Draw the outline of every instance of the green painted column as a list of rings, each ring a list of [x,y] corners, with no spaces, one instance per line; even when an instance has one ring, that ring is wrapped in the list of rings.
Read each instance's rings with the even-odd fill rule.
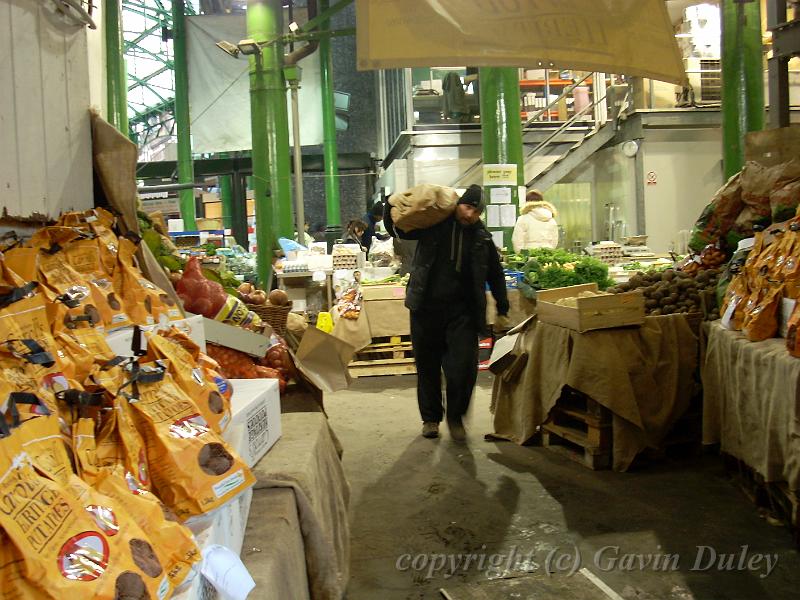
[[[764,101],[763,57],[762,53],[760,3],[754,0],[722,0],[722,81],[723,155],[725,178],[729,177],[740,171],[744,164],[744,145],[746,133],[763,129],[765,120]]]
[[[268,122],[267,118],[269,98],[262,55],[249,55],[250,69],[250,97],[252,148],[252,163],[253,175],[248,184],[254,192],[256,223],[255,227],[257,243],[257,270],[259,281],[262,286],[269,286],[272,270],[273,246],[275,239],[273,231],[274,214],[267,194],[270,171],[267,137]],[[273,21],[270,8],[264,0],[252,0],[248,3],[247,18],[247,37],[260,41],[268,39]]]
[[[223,229],[228,229],[232,228],[232,211],[233,189],[232,175],[222,175],[218,177],[219,183]]]
[[[481,120],[482,128],[482,150],[484,166],[492,164],[515,165],[517,170],[516,185],[503,185],[495,186],[484,184],[485,199],[488,206],[490,199],[490,188],[495,187],[511,187],[511,201],[517,210],[519,206],[519,195],[518,186],[525,185],[524,172],[524,162],[522,138],[521,108],[518,72],[517,68],[493,68],[480,68],[479,73]],[[510,247],[513,227],[491,229],[504,232],[504,246]]]
[[[185,0],[172,0],[174,59],[175,95],[174,113],[177,131],[177,166],[179,183],[194,183],[194,177],[191,142],[187,57],[186,56],[185,9]],[[181,217],[184,222],[184,231],[193,231],[197,230],[195,208],[194,189],[188,189],[179,191]]]
[[[331,49],[331,38],[327,36],[322,36],[319,42],[323,120],[323,135],[324,165],[326,200],[326,215],[330,238],[340,237],[341,231],[341,217],[338,154],[336,139],[335,107],[333,83],[333,65]],[[320,13],[329,9],[329,0],[320,0]],[[330,31],[330,21],[326,19],[321,26],[322,31]]]
[[[123,43],[121,21],[120,0],[104,0],[103,4],[106,62],[106,87],[107,97],[106,117],[109,123],[126,135],[128,134],[127,129],[122,129],[123,119],[127,120],[127,108],[125,104],[126,92],[126,81],[123,70],[124,61],[123,54]]]
[[[269,161],[269,181],[274,217],[275,231],[280,236],[292,239],[294,230],[291,182],[291,160],[286,85],[283,74],[283,43],[279,41],[262,47],[262,54],[267,100],[266,106],[267,114],[266,138]],[[264,31],[258,37],[250,36],[260,42],[277,39],[283,32],[282,11],[282,0],[257,0],[254,4],[265,7]],[[248,2],[248,13],[253,2]]]

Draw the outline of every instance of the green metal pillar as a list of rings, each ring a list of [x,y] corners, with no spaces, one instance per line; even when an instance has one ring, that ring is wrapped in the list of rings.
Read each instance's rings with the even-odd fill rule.
[[[107,109],[106,114],[108,122],[127,136],[127,129],[122,129],[123,121],[127,114],[127,108],[125,104],[126,90],[126,82],[123,71],[123,48],[120,5],[120,0],[104,0],[103,4],[106,60]]]
[[[252,181],[247,183],[254,191],[256,225],[257,259],[257,270],[259,281],[262,286],[268,286],[271,280],[273,251],[275,240],[273,229],[274,215],[267,195],[270,172],[270,165],[267,140],[269,95],[267,87],[262,55],[258,54],[249,56],[250,68],[250,96],[252,147]],[[271,24],[274,20],[271,9],[265,0],[249,0],[246,18],[248,37],[259,41],[267,40],[273,28]]]
[[[329,238],[333,239],[341,236],[341,216],[339,178],[338,153],[336,138],[335,108],[333,82],[333,66],[330,37],[324,35],[319,42],[323,120],[323,139],[326,205],[326,214]],[[329,9],[329,0],[320,0],[320,12],[324,12]],[[323,31],[330,31],[330,20],[325,20],[321,26]]]
[[[223,175],[219,176],[219,183],[223,229],[228,229],[232,228],[232,214],[233,184],[231,175]]]
[[[518,70],[514,68],[493,68],[480,68],[479,73],[481,120],[482,128],[482,148],[484,165],[516,165],[516,185],[505,184],[494,186],[484,182],[486,200],[489,204],[491,187],[502,187],[511,188],[511,202],[518,210],[519,202],[518,186],[524,186],[524,163],[522,139],[521,109]],[[504,246],[510,246],[513,227],[491,229],[504,232]]]
[[[724,170],[726,179],[741,170],[744,164],[744,145],[746,133],[763,129],[765,120],[764,109],[764,89],[760,5],[757,0],[722,0],[722,76],[723,84],[722,101]]]
[[[185,0],[172,0],[174,59],[175,94],[175,106],[174,111],[177,130],[177,166],[179,183],[194,183],[194,178],[191,141],[188,78],[188,72],[186,52],[185,15]],[[194,194],[193,188],[179,191],[181,217],[184,222],[184,231],[193,231],[197,230]]]
[[[283,237],[292,238],[294,229],[291,181],[291,163],[286,85],[283,74],[283,43],[279,40],[262,48],[262,56],[267,99],[267,125],[266,129],[267,149],[269,160],[269,181],[276,232]],[[250,36],[260,42],[278,39],[283,33],[282,0],[257,0],[256,4],[265,8],[264,28],[258,37]],[[248,2],[248,13],[252,4]]]

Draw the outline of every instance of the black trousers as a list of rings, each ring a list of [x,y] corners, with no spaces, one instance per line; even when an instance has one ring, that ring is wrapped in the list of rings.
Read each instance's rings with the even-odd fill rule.
[[[441,422],[444,415],[441,376],[443,370],[446,383],[446,415],[448,420],[459,420],[467,411],[476,381],[478,368],[478,329],[470,313],[466,308],[451,307],[446,309],[411,311],[411,334],[417,369],[418,381],[417,388],[419,409],[423,422]]]

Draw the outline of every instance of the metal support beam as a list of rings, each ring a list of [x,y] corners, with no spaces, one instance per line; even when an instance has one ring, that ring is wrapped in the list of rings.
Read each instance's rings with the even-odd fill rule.
[[[325,169],[326,214],[327,224],[326,236],[330,242],[341,236],[341,216],[338,153],[336,139],[335,108],[333,81],[333,64],[330,38],[322,38],[319,43],[323,118],[323,145]],[[321,17],[326,17],[320,21],[322,29],[330,29],[328,18],[337,7],[343,8],[351,1],[343,0],[329,9],[329,0],[320,0]]]
[[[722,102],[723,124],[723,153],[725,178],[729,177],[741,170],[744,164],[744,142],[746,133],[763,129],[764,123],[764,96],[761,33],[760,4],[753,0],[722,0],[722,71],[723,85]]]
[[[307,33],[312,31],[317,28],[328,29],[329,25],[328,23],[331,17],[353,3],[353,0],[340,0],[334,5],[329,7],[329,2],[326,0],[320,3],[321,9],[319,14],[314,18],[308,21],[298,29],[299,31]]]
[[[123,116],[127,111],[125,100],[125,89],[126,83],[123,73],[123,59],[120,8],[120,0],[104,0],[103,6],[106,56],[107,116],[107,121],[120,131],[127,135],[127,130],[123,128]]]
[[[769,80],[770,128],[790,127],[790,104],[788,66],[790,58],[800,52],[800,21],[787,22],[787,0],[767,0],[767,25],[773,36],[773,56],[769,60]]]
[[[232,214],[233,191],[232,176],[230,175],[222,175],[218,177],[220,193],[222,221],[224,229],[230,229],[232,226],[231,222]]]
[[[274,215],[270,200],[267,195],[270,172],[270,164],[267,137],[269,96],[261,53],[249,56],[250,68],[250,91],[252,144],[253,186],[255,202],[257,253],[257,271],[260,284],[266,288],[270,285],[272,273],[273,246],[275,242],[273,230]],[[275,29],[275,15],[267,0],[252,0],[248,3],[247,18],[247,33],[249,38],[259,40],[270,39]],[[247,235],[242,236],[239,232],[234,235],[241,245],[247,245]]]
[[[519,197],[518,186],[524,185],[524,163],[522,139],[521,112],[518,69],[505,68],[480,68],[479,72],[483,159],[485,165],[493,164],[516,165],[517,171],[517,184],[511,187],[511,203],[516,209],[519,205]],[[503,228],[505,246],[510,246],[513,228]],[[486,187],[487,204],[490,192]]]
[[[238,171],[235,171],[231,176],[232,180],[231,227],[234,238],[245,250],[249,250],[249,243],[246,190],[244,179],[245,176]]]
[[[188,79],[188,71],[186,51],[185,12],[184,0],[172,0],[173,16],[174,66],[175,90],[175,107],[174,112],[177,131],[178,181],[182,183],[194,183],[194,178],[191,143]],[[184,231],[193,231],[197,230],[194,196],[193,190],[183,190],[179,193],[181,216],[184,222]]]
[[[299,80],[290,78],[289,83],[291,91],[292,120],[293,132],[293,154],[294,162],[293,169],[295,181],[295,213],[297,241],[299,243],[305,245],[305,240],[304,236],[305,228],[304,194],[302,168],[302,155],[298,93],[299,87]]]

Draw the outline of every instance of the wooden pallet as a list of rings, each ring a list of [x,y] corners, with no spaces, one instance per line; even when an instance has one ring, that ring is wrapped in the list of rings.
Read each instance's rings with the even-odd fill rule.
[[[374,338],[373,343],[356,353],[354,360],[349,365],[350,376],[355,377],[416,374],[416,366],[412,346],[409,336],[394,336],[383,338]]]
[[[610,411],[584,394],[565,388],[556,404],[551,411],[547,421],[541,426],[542,446],[560,452],[594,470],[607,469],[611,467],[612,459],[612,421]]]
[[[786,482],[766,482],[763,477],[743,461],[727,454],[722,454],[726,470],[736,484],[748,499],[757,507],[767,512],[770,516],[783,522],[790,530],[796,544],[800,549],[800,490],[790,490]]]

